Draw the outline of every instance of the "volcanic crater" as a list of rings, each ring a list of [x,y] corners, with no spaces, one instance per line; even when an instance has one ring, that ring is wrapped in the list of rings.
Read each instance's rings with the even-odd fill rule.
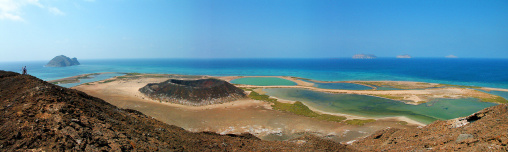
[[[246,95],[242,89],[238,88],[231,84],[227,82],[222,80],[209,78],[210,79],[186,80],[170,79],[166,81],[159,83],[151,83],[139,89],[139,91],[154,100],[157,100],[161,102],[168,102],[181,104],[186,105],[198,106],[223,103],[232,101],[244,98],[246,98]]]

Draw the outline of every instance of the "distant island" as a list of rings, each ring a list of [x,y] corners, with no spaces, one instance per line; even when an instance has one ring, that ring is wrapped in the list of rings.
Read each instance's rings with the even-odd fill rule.
[[[396,58],[412,58],[412,56],[406,54],[404,55],[397,55]]]
[[[76,65],[80,65],[80,64],[77,59],[78,58],[72,58],[72,59],[63,55],[60,55],[55,57],[44,66],[49,67],[63,67]]]
[[[378,58],[374,55],[370,54],[357,54],[352,57],[354,59],[373,59]]]
[[[457,56],[453,55],[449,55],[444,57],[448,58],[459,58]]]

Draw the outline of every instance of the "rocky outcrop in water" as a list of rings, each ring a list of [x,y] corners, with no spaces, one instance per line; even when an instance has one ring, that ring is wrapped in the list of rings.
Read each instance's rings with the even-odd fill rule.
[[[83,92],[54,85],[28,75],[22,75],[12,72],[0,71],[0,151],[353,151],[346,146],[326,140],[311,136],[302,137],[291,141],[263,141],[248,133],[237,135],[219,135],[215,133],[207,132],[194,133],[186,131],[182,128],[166,124],[145,115],[137,111],[128,109],[121,109],[102,100],[88,95]]]
[[[72,59],[63,55],[62,55],[54,57],[51,61],[49,61],[46,65],[46,67],[63,67],[76,65],[80,65],[80,64],[77,59],[78,58],[72,58]]]
[[[378,58],[374,55],[368,54],[357,54],[352,57],[354,59],[373,59]]]
[[[149,97],[149,98],[163,102],[168,102],[196,106],[223,103],[240,99],[247,97],[244,91],[225,81],[216,79],[183,80],[172,79],[159,83],[151,83],[143,87],[138,90]]]

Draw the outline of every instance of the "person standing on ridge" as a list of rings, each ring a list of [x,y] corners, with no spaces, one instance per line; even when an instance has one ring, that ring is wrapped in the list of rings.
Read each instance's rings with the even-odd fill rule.
[[[27,74],[27,70],[25,65],[23,68],[22,66],[22,74],[25,75]]]

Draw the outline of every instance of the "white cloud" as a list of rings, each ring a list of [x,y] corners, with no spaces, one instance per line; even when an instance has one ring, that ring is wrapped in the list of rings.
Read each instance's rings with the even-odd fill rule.
[[[65,15],[65,13],[64,13],[57,8],[55,7],[48,7],[48,10],[52,13],[56,15]]]
[[[21,17],[22,11],[22,9],[26,6],[30,6],[30,5],[39,7],[40,8],[48,10],[51,13],[55,15],[65,15],[65,13],[60,10],[56,7],[46,6],[40,3],[39,0],[0,0],[0,20],[4,20],[4,19],[16,21],[23,21],[25,20]]]
[[[7,13],[2,13],[4,12],[0,13],[0,20],[5,19],[7,19],[17,21],[23,21],[23,20],[20,16]]]

